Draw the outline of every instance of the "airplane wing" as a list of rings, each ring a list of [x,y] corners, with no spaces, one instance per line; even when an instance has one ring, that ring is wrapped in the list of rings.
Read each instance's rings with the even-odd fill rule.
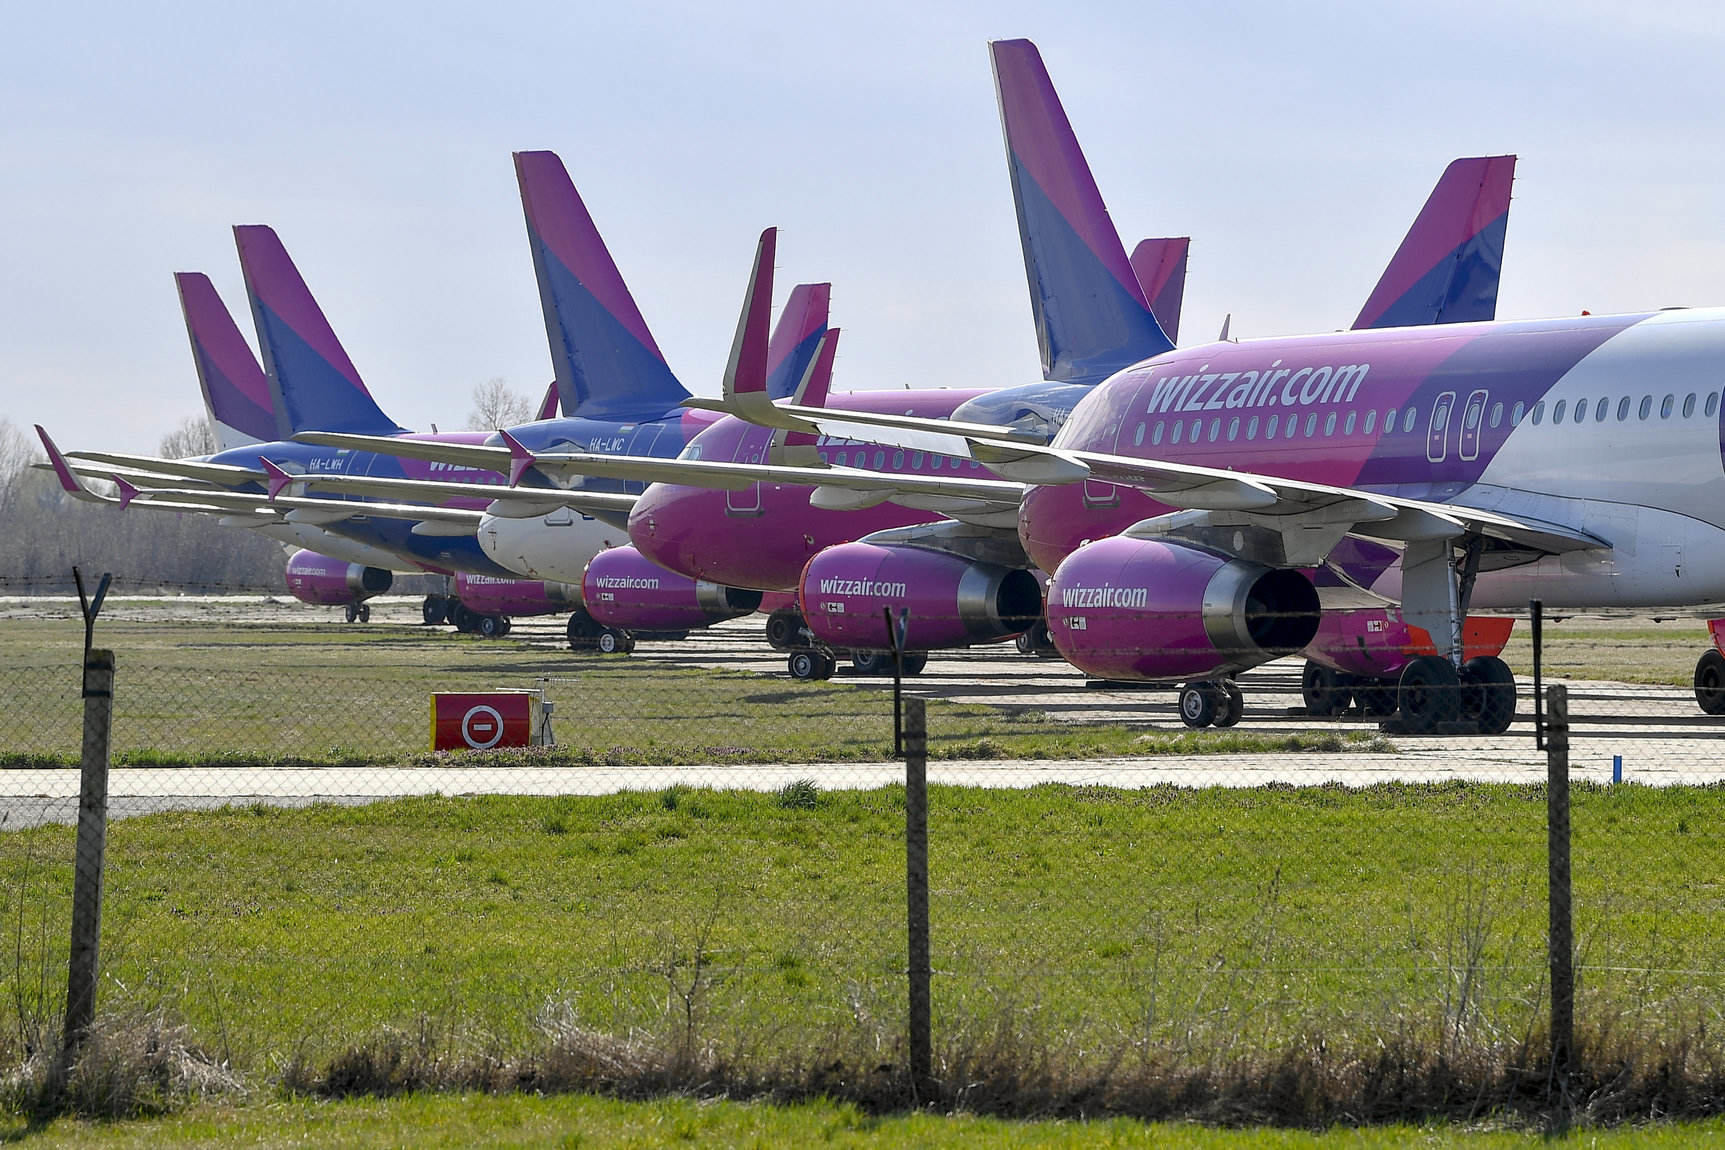
[[[396,457],[448,463],[472,469],[490,470],[509,475],[511,454],[506,447],[464,444],[356,434],[312,431],[300,433],[292,437],[296,442],[382,454]]]
[[[266,495],[236,492],[196,490],[171,490],[141,491],[122,487],[121,505],[158,507],[177,502],[182,510],[191,507],[225,513],[260,511],[281,514],[296,521],[326,524],[357,518],[385,518],[477,528],[483,513],[478,511],[411,504],[283,496],[272,498]]]
[[[130,468],[166,475],[173,475],[227,487],[263,482],[265,477],[263,471],[232,465],[210,463],[192,460],[177,460],[120,453],[78,451],[67,454],[66,458],[114,467]]]
[[[266,470],[270,471],[270,493],[272,498],[292,484],[302,489],[371,496],[407,501],[429,500],[521,498],[511,501],[516,503],[535,502],[549,505],[547,510],[568,506],[583,511],[602,511],[628,514],[638,497],[633,494],[558,488],[506,488],[499,485],[362,476],[288,474],[266,461]]]

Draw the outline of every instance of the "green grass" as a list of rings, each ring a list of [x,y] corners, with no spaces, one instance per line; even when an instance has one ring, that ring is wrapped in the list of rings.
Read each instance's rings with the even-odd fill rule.
[[[1698,657],[1713,644],[1704,620],[1686,615],[1657,623],[1651,616],[1608,617],[1584,616],[1566,618],[1554,623],[1548,619],[1543,628],[1543,669],[1546,676],[1690,687]],[[1518,621],[1503,655],[1519,677],[1532,675],[1531,628],[1526,618]]]
[[[191,1148],[262,1147],[544,1147],[551,1148],[701,1146],[1036,1147],[1040,1148],[1150,1146],[1175,1150],[1377,1150],[1381,1148],[1462,1146],[1475,1150],[1534,1150],[1539,1147],[1646,1150],[1714,1144],[1725,1135],[1725,1124],[1710,1122],[1591,1132],[1569,1138],[1548,1138],[1535,1133],[1472,1131],[1450,1127],[1395,1127],[1315,1133],[1280,1130],[1222,1130],[1186,1124],[1143,1124],[1128,1120],[1089,1122],[1005,1122],[984,1117],[916,1115],[875,1118],[830,1101],[787,1106],[669,1099],[630,1103],[579,1096],[541,1097],[470,1095],[334,1102],[274,1102],[234,1108],[203,1108],[168,1119],[100,1124],[66,1120],[29,1132],[27,1143],[42,1150],[88,1146],[119,1150],[167,1145]]]
[[[114,763],[159,766],[432,764],[449,760],[428,758],[430,694],[547,684],[559,749],[530,756],[502,756],[502,762],[591,765],[881,761],[891,757],[891,697],[882,690],[834,683],[803,683],[742,672],[678,668],[651,658],[606,657],[401,627],[358,628],[334,624],[153,624],[104,621],[99,641],[116,652]],[[1127,755],[1257,752],[1324,752],[1393,749],[1377,732],[1266,734],[1243,730],[1193,732],[1141,724],[1072,724],[1032,711],[932,701],[929,705],[930,758],[1084,758]],[[0,767],[75,765],[79,747],[81,624],[68,620],[0,621],[0,686],[16,719],[0,735]]]

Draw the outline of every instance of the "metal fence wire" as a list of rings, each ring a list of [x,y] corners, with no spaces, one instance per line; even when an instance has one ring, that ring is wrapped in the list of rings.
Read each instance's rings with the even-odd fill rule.
[[[729,1067],[822,1067],[864,1078],[906,1060],[905,772],[895,760],[891,679],[840,654],[833,678],[798,682],[749,618],[613,655],[571,650],[560,621],[518,620],[506,638],[486,640],[419,624],[416,601],[380,602],[368,626],[281,605],[214,615],[118,599],[97,634],[116,654],[101,1006],[169,1009],[234,1064],[260,1071],[325,1059],[377,1033],[436,1033],[451,1052],[557,1041],[602,1044],[613,1061],[650,1046]],[[1044,1077],[1195,1075],[1347,1052],[1411,1050],[1455,1066],[1540,1049],[1549,1028],[1547,754],[1536,741],[1525,623],[1504,652],[1516,675],[1508,731],[1410,734],[1385,725],[1374,682],[1335,677],[1315,707],[1307,664],[1287,657],[1241,673],[1238,724],[1190,727],[1176,689],[1088,679],[1062,661],[995,643],[936,655],[902,686],[927,707],[932,1090],[1037,1066]],[[1699,708],[1686,669],[1710,640],[1697,618],[1604,617],[1547,623],[1542,674],[1568,691],[1578,1049],[1603,1058],[1717,1062],[1722,975],[1719,722]],[[22,1051],[61,1007],[78,804],[81,634],[61,606],[1,617],[0,885],[11,954],[0,960],[0,1037]],[[529,689],[550,703],[553,744],[483,753],[432,751],[433,694]]]

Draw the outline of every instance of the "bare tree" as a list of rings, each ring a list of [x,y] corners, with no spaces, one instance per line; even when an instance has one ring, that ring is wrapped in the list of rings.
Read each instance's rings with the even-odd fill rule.
[[[492,430],[514,426],[531,421],[536,413],[534,400],[513,391],[502,377],[494,377],[475,387],[472,393],[474,408],[468,415],[467,425],[470,430]]]
[[[176,428],[163,436],[159,444],[159,454],[166,458],[184,458],[216,454],[221,449],[213,421],[206,416],[186,416]]]

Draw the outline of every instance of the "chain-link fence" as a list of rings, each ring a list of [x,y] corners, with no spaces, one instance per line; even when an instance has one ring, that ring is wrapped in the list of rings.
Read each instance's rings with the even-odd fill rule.
[[[902,690],[927,702],[934,1080],[907,1078],[904,767],[893,760],[893,690],[878,666],[799,682],[749,619],[612,655],[571,651],[560,621],[519,620],[507,638],[485,640],[417,624],[417,602],[380,602],[368,626],[256,604],[201,621],[195,606],[119,599],[97,627],[97,645],[116,651],[101,1007],[169,1011],[218,1062],[330,1091],[417,1082],[770,1090],[901,1101],[913,1091],[1000,1112],[1187,1114],[1300,1120],[1493,1112],[1550,1096],[1546,751],[1535,743],[1531,649],[1523,622],[1503,654],[1515,676],[1505,731],[1479,731],[1480,683],[1456,684],[1455,714],[1417,735],[1382,713],[1381,682],[1320,674],[1289,658],[1211,683],[1240,688],[1238,723],[1196,727],[1179,691],[1088,679],[1063,662],[997,644],[937,655]],[[1684,678],[1710,639],[1697,618],[1625,617],[1547,622],[1541,674],[1568,689],[1577,989],[1575,1098],[1599,1117],[1711,1109],[1719,1063],[1721,774],[1716,725]],[[10,727],[0,742],[0,873],[12,952],[0,1005],[20,1057],[62,1010],[82,706],[76,603],[0,618]],[[550,704],[554,746],[433,753],[433,694],[538,691]]]

